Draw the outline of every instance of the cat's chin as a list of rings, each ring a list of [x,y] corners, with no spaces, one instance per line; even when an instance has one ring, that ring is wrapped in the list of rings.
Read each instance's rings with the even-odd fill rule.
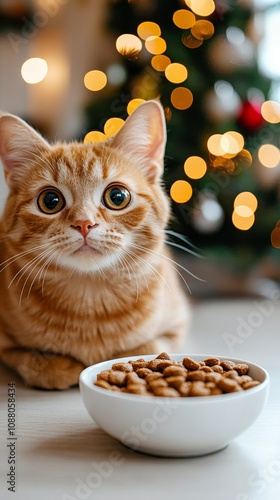
[[[72,254],[67,256],[65,255],[60,258],[60,265],[71,269],[81,273],[90,273],[97,272],[104,269],[109,268],[116,262],[115,258],[111,256],[102,254],[101,252],[86,246],[77,250]]]

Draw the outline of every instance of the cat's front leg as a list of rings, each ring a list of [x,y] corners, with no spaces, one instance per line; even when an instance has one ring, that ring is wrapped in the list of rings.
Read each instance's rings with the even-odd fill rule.
[[[8,366],[18,372],[23,379],[25,383],[31,386],[46,389],[65,389],[78,384],[81,371],[86,367],[83,364],[72,358],[60,355],[27,350],[20,348],[9,348],[1,351],[1,360]]]

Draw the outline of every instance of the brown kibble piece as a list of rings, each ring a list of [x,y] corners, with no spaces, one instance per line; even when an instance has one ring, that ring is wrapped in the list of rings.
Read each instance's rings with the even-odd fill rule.
[[[120,386],[124,386],[126,382],[126,373],[121,371],[113,370],[109,373],[108,378],[108,382],[115,385]]]
[[[234,365],[233,369],[237,371],[238,375],[247,375],[249,369],[248,365],[241,363]]]
[[[183,360],[183,364],[186,369],[191,371],[198,370],[200,366],[200,364],[192,359],[188,357],[185,357]]]
[[[189,371],[187,376],[187,380],[190,381],[205,381],[206,375],[206,374],[204,371],[200,370],[197,370],[193,371]]]
[[[140,368],[136,370],[137,375],[141,378],[145,378],[148,374],[154,373],[148,368]]]
[[[196,382],[193,382],[190,393],[190,396],[195,397],[204,396],[208,396],[211,394],[211,390],[210,389],[206,387],[204,383],[199,381],[194,381]]]
[[[148,361],[146,361],[142,358],[137,359],[139,360],[134,361],[130,361],[131,364],[134,370],[136,370],[140,368],[146,368],[148,365]]]
[[[97,381],[95,383],[96,386],[106,389],[111,390],[111,384],[106,381],[101,379],[97,379]]]
[[[237,382],[236,380],[228,378],[223,377],[222,376],[218,382],[217,381],[217,385],[224,393],[236,392],[238,386],[240,387]]]
[[[178,389],[179,392],[182,397],[186,397],[189,396],[192,386],[192,382],[183,382],[179,388]]]
[[[253,380],[249,375],[244,375],[237,377],[237,379],[238,383],[242,386],[244,383],[249,382]]]
[[[177,389],[179,389],[179,388],[185,381],[186,380],[184,376],[180,376],[181,375],[177,376],[173,376],[167,377],[165,379],[168,385],[168,386],[173,387]]]
[[[220,365],[220,359],[217,357],[208,357],[210,358],[206,358],[204,361],[206,365],[207,366],[211,367],[216,365]]]
[[[136,384],[130,383],[127,388],[127,392],[135,394],[143,394],[147,393],[147,390],[145,386],[141,384]]]
[[[126,380],[127,384],[132,383],[140,384],[146,385],[146,383],[144,379],[139,377],[137,373],[135,372],[130,372],[126,374]]]
[[[148,374],[145,379],[147,383],[149,383],[154,380],[161,378],[163,378],[163,374],[159,372],[153,372],[149,374]]]
[[[209,373],[213,371],[211,367],[210,366],[206,366],[206,365],[204,366],[200,366],[199,370],[202,371],[206,372],[204,373]]]
[[[213,382],[217,384],[217,383],[220,379],[223,376],[219,373],[217,372],[214,372],[210,373],[206,373],[205,381],[206,380],[208,382]]]
[[[212,390],[211,388],[211,396],[214,395],[212,396],[216,395],[220,395],[224,393],[223,392],[220,388],[216,386],[216,388],[215,386]]]
[[[261,382],[254,380],[250,380],[252,381],[245,382],[242,386],[243,389],[246,390],[250,389],[259,385],[260,383]]]
[[[155,388],[154,393],[156,396],[165,397],[178,397],[180,396],[179,392],[175,389],[171,387],[157,387],[159,388]]]
[[[228,371],[233,369],[235,367],[235,363],[231,361],[227,360],[224,360],[220,362],[220,366],[222,367],[224,371]]]
[[[109,377],[110,370],[105,370],[101,371],[101,372],[97,374],[97,380],[103,380],[108,381],[108,377]]]
[[[237,371],[233,369],[234,370],[230,370],[224,373],[224,377],[227,378],[237,379],[238,377],[238,373]]]
[[[161,387],[168,387],[168,385],[167,381],[163,378],[159,378],[157,379],[151,380],[148,384],[150,390],[154,391],[156,388]]]
[[[224,371],[222,366],[220,365],[215,365],[211,367],[212,369],[212,371],[219,373],[223,373]]]
[[[187,373],[188,373],[186,369],[183,367],[178,365],[174,365],[174,364],[164,368],[163,373],[163,374],[165,377],[174,376],[182,376],[186,377]]]
[[[170,356],[165,352],[163,352],[159,354],[156,358],[157,359],[167,360],[171,360]]]
[[[112,365],[112,369],[114,370],[126,372],[130,372],[133,371],[133,367],[131,363],[116,363]]]

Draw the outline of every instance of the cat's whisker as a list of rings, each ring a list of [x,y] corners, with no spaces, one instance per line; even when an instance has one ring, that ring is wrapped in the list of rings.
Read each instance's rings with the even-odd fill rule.
[[[193,251],[185,247],[184,246],[174,242],[172,242],[169,240],[164,240],[167,245],[178,248],[184,251],[185,252],[190,254],[196,257],[200,258],[204,258],[204,257],[196,252]]]
[[[19,300],[19,306],[21,306],[23,294],[27,283],[29,279],[32,274],[33,270],[40,264],[49,253],[52,252],[52,249],[49,249],[49,251],[47,251],[39,255],[35,261],[36,262],[35,266],[33,266],[34,262],[31,261],[30,265],[27,268],[19,279],[17,283],[18,284],[20,280],[30,267],[32,267],[27,276],[23,284],[20,295]],[[34,280],[31,285],[33,286]]]
[[[189,241],[188,238],[181,234],[175,231],[166,229],[165,232],[165,234],[169,235],[181,240],[182,241],[192,248],[197,251],[199,251],[199,248]],[[202,255],[198,254],[199,257],[202,257],[200,256]]]
[[[152,271],[155,276],[156,274],[159,278],[163,279],[162,280],[169,290],[171,293],[171,290],[167,282],[161,274],[153,265],[146,260],[140,256],[132,252],[132,255],[136,258],[140,260],[144,265]],[[136,245],[132,244],[133,248],[135,246],[137,249],[138,245]],[[129,252],[128,249],[127,252]]]
[[[48,250],[45,250],[38,255],[36,256],[28,262],[22,267],[20,269],[14,276],[10,282],[8,286],[9,289],[13,283],[18,276],[18,279],[16,285],[17,286],[19,282],[24,275],[32,265],[36,263],[35,262],[39,260],[40,261],[46,255],[49,253],[50,249],[46,249]]]
[[[43,248],[49,247],[50,243],[49,242],[44,244],[36,246],[12,256],[1,263],[0,264],[0,273],[7,267],[15,262],[22,257],[34,252]]]
[[[146,279],[139,265],[131,254],[132,253],[130,253],[126,251],[125,254],[127,256],[122,258],[125,264],[126,269],[128,269],[129,277],[130,280],[130,268],[132,272],[135,280],[136,286],[136,302],[138,302],[139,294],[139,286],[137,276],[133,268],[127,261],[126,257],[127,257],[129,257],[133,262],[135,264],[138,266],[141,273],[144,278],[146,285],[147,288],[148,286],[148,284]]]
[[[160,257],[163,259],[168,261],[172,263],[176,266],[177,266],[183,270],[188,274],[199,281],[204,282],[206,282],[207,281],[203,279],[193,274],[193,273],[183,266],[176,261],[165,255],[161,253],[151,249],[148,249],[140,245],[133,243],[132,246],[148,253],[151,253]]]
[[[35,283],[37,276],[38,278],[39,283],[42,278],[42,273],[43,275],[44,269],[46,271],[54,258],[56,257],[56,253],[51,250],[51,254],[43,264],[39,270],[38,270],[33,279],[30,285],[27,297],[29,300],[30,295],[33,285]],[[42,296],[43,294],[43,285],[42,287]],[[41,259],[39,262],[40,262],[43,260]],[[43,282],[44,284],[44,279]]]

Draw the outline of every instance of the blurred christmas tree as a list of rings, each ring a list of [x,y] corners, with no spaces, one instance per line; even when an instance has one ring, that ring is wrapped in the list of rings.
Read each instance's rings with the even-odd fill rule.
[[[221,256],[250,261],[264,253],[273,251],[270,235],[280,215],[278,196],[278,166],[280,159],[278,140],[280,115],[278,102],[269,101],[272,82],[258,70],[257,51],[262,35],[259,17],[261,13],[255,9],[253,0],[216,0],[135,0],[131,2],[120,0],[110,3],[107,29],[116,35],[119,62],[104,69],[108,79],[106,87],[87,109],[87,130],[109,128],[108,119],[115,117],[119,119],[115,122],[118,127],[135,106],[143,100],[159,97],[165,109],[168,134],[166,153],[165,185],[172,199],[174,218],[173,229],[185,235],[199,247]]]

